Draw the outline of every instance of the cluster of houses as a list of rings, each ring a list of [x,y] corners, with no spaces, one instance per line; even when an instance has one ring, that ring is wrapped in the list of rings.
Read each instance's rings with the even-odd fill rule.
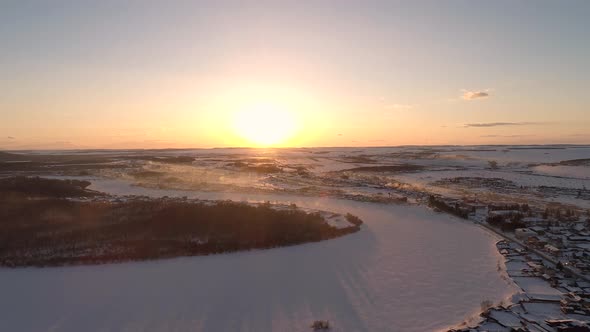
[[[552,260],[561,262],[564,266],[590,275],[590,211],[575,210],[562,207],[555,207],[543,209],[536,207],[530,207],[525,204],[494,205],[482,203],[475,200],[437,197],[438,200],[455,209],[459,214],[463,213],[467,215],[469,219],[488,227],[493,226],[494,230],[498,231],[529,248],[545,253]]]
[[[562,208],[548,208],[544,210],[535,209],[528,206],[515,204],[506,209],[502,206],[496,206],[490,205],[485,208],[479,209],[480,214],[472,213],[473,218],[480,222],[495,226],[500,229],[513,231],[514,238],[527,247],[549,255],[550,260],[558,262],[569,268],[586,273],[590,273],[590,212],[578,211]],[[507,232],[507,236],[512,236],[512,232]]]
[[[489,308],[482,313],[482,321],[476,326],[450,330],[454,332],[468,332],[491,331],[567,332],[590,331],[590,282],[574,276],[566,270],[551,265],[544,259],[517,243],[505,240],[496,243],[498,250],[506,259],[506,272],[520,289],[519,293],[514,296],[511,303]]]
[[[506,258],[506,273],[520,289],[520,293],[511,299],[508,304],[487,309],[482,315],[482,320],[477,326],[451,330],[464,332],[487,331],[537,331],[554,332],[568,331],[573,332],[590,330],[590,211],[568,209],[562,206],[554,206],[544,209],[523,204],[489,204],[467,199],[460,199],[437,196],[429,200],[436,203],[434,209],[443,211],[467,218],[501,235],[505,239],[497,243],[498,251]]]
[[[515,237],[524,242],[527,246],[544,251],[566,266],[575,268],[585,273],[590,273],[590,233],[586,225],[582,224],[571,224],[564,226],[532,226],[515,229]]]

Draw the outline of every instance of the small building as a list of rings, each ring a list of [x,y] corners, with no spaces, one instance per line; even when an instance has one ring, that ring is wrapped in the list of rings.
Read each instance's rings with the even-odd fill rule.
[[[538,226],[532,226],[534,227],[529,227],[530,229],[539,235],[544,235],[545,233],[545,228]]]
[[[578,242],[576,243],[583,242],[590,242],[590,237],[588,236],[582,236],[572,235],[567,237],[568,241],[573,242]]]
[[[521,221],[528,225],[544,225],[548,224],[548,220],[538,217],[524,217]]]
[[[560,249],[555,247],[555,246],[547,244],[548,245],[545,245],[544,249],[548,252],[555,255],[559,254],[560,250]]]
[[[536,236],[537,234],[537,233],[528,228],[518,228],[515,230],[515,234],[516,238],[523,240],[526,239],[531,236]]]

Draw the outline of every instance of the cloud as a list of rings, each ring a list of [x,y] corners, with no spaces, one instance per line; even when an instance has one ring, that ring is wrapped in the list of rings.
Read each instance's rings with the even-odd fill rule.
[[[477,91],[462,90],[463,92],[462,99],[465,100],[469,100],[467,101],[473,100],[487,98],[490,96],[489,90]]]
[[[535,125],[542,124],[538,122],[491,122],[489,123],[468,123],[463,126],[467,128],[472,127],[490,127],[509,126],[518,126]]]
[[[12,140],[17,139],[15,137],[11,136],[7,136],[7,139]]]

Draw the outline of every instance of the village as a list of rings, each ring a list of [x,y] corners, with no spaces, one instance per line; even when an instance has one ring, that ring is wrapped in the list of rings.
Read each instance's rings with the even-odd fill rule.
[[[496,306],[488,301],[482,302],[482,319],[475,327],[465,323],[458,329],[449,330],[454,332],[483,331],[590,331],[590,211],[556,205],[543,208],[524,204],[486,204],[473,199],[456,199],[430,195],[428,203],[434,210],[453,214],[478,224],[503,238],[496,245],[499,252],[505,259],[506,278],[510,278],[522,291]],[[503,267],[498,262],[498,271],[503,272]]]

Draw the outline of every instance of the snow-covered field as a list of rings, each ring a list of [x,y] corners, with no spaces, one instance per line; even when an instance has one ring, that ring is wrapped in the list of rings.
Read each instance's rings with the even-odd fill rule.
[[[559,202],[590,209],[590,166],[586,163],[559,163],[567,160],[590,159],[590,146],[518,147],[504,146],[444,147],[332,148],[268,150],[237,149],[177,150],[144,153],[168,156],[193,156],[195,161],[186,163],[167,163],[154,159],[132,159],[128,156],[142,156],[143,151],[115,152],[76,151],[80,154],[112,154],[125,168],[90,168],[83,177],[78,169],[43,173],[63,178],[67,175],[92,181],[91,189],[122,195],[172,196],[257,202],[294,203],[304,208],[358,215],[365,222],[361,231],[338,239],[278,249],[135,263],[57,268],[0,269],[0,331],[309,331],[313,320],[329,320],[335,331],[430,331],[444,329],[479,315],[481,301],[490,300],[497,303],[510,297],[518,288],[497,270],[504,262],[494,245],[497,238],[478,226],[447,215],[434,213],[422,206],[364,203],[363,198],[408,196],[408,202],[418,202],[422,194],[443,193],[448,196],[486,198],[483,193],[495,194],[491,198],[543,204]],[[459,177],[504,179],[493,187],[475,180],[466,185],[446,180]],[[544,294],[534,279],[523,279],[518,282],[524,288]],[[358,171],[357,167],[395,167],[410,165],[407,169]],[[515,261],[508,263],[508,270],[518,270],[523,263]],[[270,173],[247,167],[279,168]],[[359,195],[360,199],[352,200],[349,195]]]
[[[542,174],[546,174],[552,176],[564,177],[569,178],[577,179],[590,180],[590,170],[588,166],[553,166],[542,165],[534,167],[535,172]],[[586,184],[588,184],[588,181],[582,181]]]
[[[418,206],[389,206],[324,198],[213,193],[207,193],[203,198],[229,198],[240,200],[293,202],[302,207],[319,208],[343,213],[350,212],[361,217],[366,223],[360,232],[338,239],[316,243],[276,249],[229,254],[110,265],[51,268],[0,269],[0,330],[7,331],[310,331],[309,325],[316,319],[330,320],[334,331],[429,331],[443,329],[479,313],[481,301],[488,299],[498,302],[514,292],[514,286],[501,278],[497,268],[500,257],[494,246],[495,238],[481,228],[446,215],[436,214]],[[97,184],[95,188],[129,193],[139,189],[145,194],[185,195],[185,192],[161,191],[128,186],[124,183],[103,182]]]
[[[499,178],[509,181],[515,186],[524,187],[520,192],[512,191],[524,199],[577,205],[583,208],[590,208],[590,201],[576,191],[590,191],[590,146],[441,146],[434,147],[348,148],[331,148],[268,150],[234,149],[188,150],[163,152],[167,155],[194,156],[195,162],[188,164],[171,164],[150,162],[134,166],[134,170],[151,172],[156,175],[149,177],[136,177],[134,172],[125,169],[102,172],[102,176],[133,181],[144,186],[211,191],[284,191],[295,193],[303,191],[314,194],[327,191],[338,191],[343,194],[384,195],[395,192],[390,185],[392,183],[411,186],[424,191],[458,196],[489,189],[476,186],[454,190],[434,182],[461,177]],[[232,166],[237,162],[254,167],[262,165],[276,167],[279,172],[248,172]],[[556,196],[538,188],[551,187],[562,194]],[[581,159],[588,160],[579,164],[566,162]],[[355,170],[360,167],[375,168],[369,171]],[[403,167],[398,170],[386,170],[386,167]],[[495,163],[493,169],[490,163]]]

